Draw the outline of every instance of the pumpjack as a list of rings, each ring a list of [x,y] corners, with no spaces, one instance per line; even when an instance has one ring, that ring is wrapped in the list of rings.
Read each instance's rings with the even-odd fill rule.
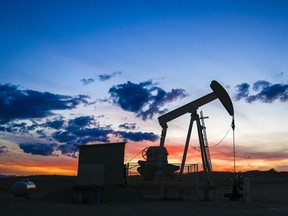
[[[234,110],[233,105],[231,99],[226,91],[217,81],[213,80],[210,85],[212,92],[206,95],[180,107],[165,114],[157,118],[162,129],[160,141],[160,146],[151,146],[146,148],[142,151],[142,155],[145,160],[139,160],[138,162],[139,166],[137,170],[143,176],[145,180],[151,180],[158,181],[160,177],[171,176],[180,169],[179,174],[180,178],[182,177],[185,165],[187,153],[189,145],[193,124],[195,120],[197,128],[199,142],[201,153],[203,169],[210,177],[212,170],[212,164],[210,158],[208,144],[204,142],[207,140],[203,118],[203,116],[199,117],[197,110],[200,107],[218,98],[232,118],[232,129],[234,130],[235,125],[234,122]],[[168,122],[181,116],[190,112],[190,122],[186,139],[181,165],[180,167],[172,164],[169,164],[167,159],[168,153],[164,145],[168,127]],[[202,120],[202,126],[200,121],[200,120]]]

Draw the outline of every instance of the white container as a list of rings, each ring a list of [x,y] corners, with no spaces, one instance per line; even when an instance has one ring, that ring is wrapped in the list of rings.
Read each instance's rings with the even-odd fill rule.
[[[12,192],[14,195],[19,197],[20,196],[25,196],[29,195],[32,191],[36,189],[36,185],[32,182],[31,182],[27,179],[23,179],[19,181],[18,181],[13,184],[11,188]]]

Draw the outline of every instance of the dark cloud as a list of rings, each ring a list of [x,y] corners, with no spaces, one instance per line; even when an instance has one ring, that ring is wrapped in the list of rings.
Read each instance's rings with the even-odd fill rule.
[[[44,130],[37,130],[36,133],[37,134],[39,138],[46,139],[47,138],[46,134]]]
[[[91,78],[85,79],[85,78],[80,81],[84,84],[82,85],[87,85],[92,83],[95,82],[95,79]]]
[[[101,74],[96,77],[101,81],[105,81],[109,80],[114,77],[121,74],[123,72],[120,71],[116,71],[118,72],[114,72],[110,74]]]
[[[107,136],[113,132],[113,130],[112,129],[102,128],[86,128],[75,131],[74,134],[76,135],[82,140],[81,144],[85,144],[89,141],[110,142],[109,141],[109,137]],[[86,140],[86,143],[84,142],[85,143],[82,142]]]
[[[44,130],[39,130],[35,131],[37,135],[41,138],[51,141],[51,144],[41,143],[22,143],[18,145],[25,153],[29,153],[35,155],[39,155],[46,156],[55,155],[55,151],[61,151],[62,154],[71,157],[77,157],[78,145],[84,145],[89,143],[102,142],[110,142],[110,137],[115,136],[124,140],[130,140],[135,142],[148,141],[156,141],[159,137],[155,134],[151,132],[136,132],[116,131],[112,130],[109,126],[103,127],[92,128],[75,126],[71,127],[62,128],[62,130],[54,132],[51,136],[47,136]],[[129,128],[136,126],[133,124],[122,124]],[[87,124],[79,124],[83,126]],[[4,146],[1,150],[4,151]]]
[[[243,83],[236,86],[236,92],[234,96],[235,101],[236,100],[240,100],[242,99],[249,103],[253,102],[258,101],[266,103],[271,103],[275,101],[276,100],[278,100],[282,102],[286,102],[288,99],[288,84],[273,84],[269,82],[265,81],[258,81],[253,84],[252,89],[250,89],[250,85],[246,83]]]
[[[94,142],[109,142],[109,137],[107,136],[101,135],[103,136],[94,136],[90,135],[88,136],[84,136],[77,139],[77,143],[79,144],[83,144],[83,145]]]
[[[166,111],[167,113],[167,109],[161,109],[165,104],[177,99],[180,98],[186,97],[187,95],[183,89],[172,89],[171,92],[166,92],[162,89],[157,87],[156,86],[154,90],[156,93],[155,97],[152,92],[152,94],[150,98],[150,102],[147,110],[142,110],[137,116],[142,118],[144,120],[148,119],[152,119],[155,114],[159,114],[160,115],[165,113]]]
[[[234,98],[235,100],[239,100],[243,98],[244,98],[244,99],[248,97],[249,93],[249,91],[250,85],[246,83],[243,83],[236,86],[236,95],[235,93]]]
[[[62,119],[64,118],[60,118],[60,119],[49,120],[45,123],[43,125],[44,127],[48,127],[58,130],[62,128],[65,122],[66,121]]]
[[[34,131],[38,126],[39,128],[39,124],[38,124],[34,122],[33,121],[31,125],[28,125],[28,123],[24,122],[17,123],[20,121],[16,120],[14,121],[6,122],[6,123],[2,125],[4,126],[0,126],[0,131],[10,133],[24,134],[28,134],[32,131]]]
[[[26,123],[24,122],[20,123],[14,123],[13,122],[12,127],[17,127],[15,128],[19,127],[17,128],[22,128],[26,126]]]
[[[62,144],[57,146],[57,150],[61,151],[61,153],[70,157],[77,157],[76,152],[78,152],[78,145],[84,145],[91,142],[109,142],[109,135],[114,135],[121,138],[125,140],[129,140],[137,142],[144,141],[153,141],[151,142],[157,141],[159,137],[153,133],[145,132],[134,132],[114,131],[108,128],[84,128],[73,132],[73,134],[66,131],[64,132],[56,132],[52,137],[59,142],[65,142]],[[42,148],[42,146],[37,145],[34,148],[35,152],[38,147]],[[70,140],[71,136],[74,137]]]
[[[253,86],[253,90],[256,91],[260,91],[265,88],[269,87],[271,84],[269,82],[265,81],[258,81],[254,83]]]
[[[39,125],[36,121],[30,120],[32,124],[31,125],[27,125],[27,130],[30,131],[34,130],[38,127],[42,125]]]
[[[76,118],[75,118],[68,121],[68,126],[62,129],[65,129],[62,131],[55,132],[52,136],[56,141],[61,142],[69,142],[73,141],[79,144],[86,144],[89,142],[106,142],[110,141],[108,135],[112,133],[112,129],[108,126],[102,128],[93,116],[81,116]]]
[[[17,129],[10,127],[12,126],[7,126],[5,129],[5,131],[9,133],[13,133],[17,132]]]
[[[1,126],[0,129],[0,131],[5,132],[12,133],[13,131],[11,127],[9,126]]]
[[[136,123],[123,123],[125,124],[120,124],[118,127],[122,129],[129,130],[135,130],[136,128]]]
[[[95,123],[95,120],[93,116],[81,116],[76,118],[68,121],[70,127],[71,126],[85,127]]]
[[[52,138],[58,142],[62,143],[67,142],[75,141],[77,138],[77,136],[67,131],[58,131],[52,134]]]
[[[150,90],[146,88],[153,84],[151,82],[147,82],[143,83],[135,84],[129,81],[127,83],[118,85],[111,88],[110,88],[109,92],[112,98],[114,103],[118,105],[123,109],[127,111],[135,112],[139,112],[144,106],[144,105],[148,103],[150,94]]]
[[[123,110],[135,113],[137,117],[139,117],[145,120],[150,119],[156,114],[163,114],[167,110],[162,108],[166,103],[187,96],[184,89],[174,89],[173,88],[171,92],[167,92],[161,88],[157,87],[157,85],[151,81],[142,82],[138,84],[128,81],[127,83],[121,84],[114,86],[109,90],[110,96],[114,104],[119,105]]]
[[[25,122],[21,123],[10,122],[8,123],[7,123],[0,127],[0,131],[4,132],[13,133],[24,134],[28,132],[28,130]]]
[[[29,90],[22,90],[17,86],[8,84],[6,85],[0,85],[0,131],[7,133],[28,134],[44,140],[37,143],[28,142],[19,144],[19,148],[25,153],[36,155],[48,156],[55,155],[60,152],[64,155],[76,158],[78,150],[78,145],[99,142],[109,142],[111,137],[115,137],[136,142],[145,141],[156,141],[159,137],[153,133],[145,132],[126,132],[113,130],[111,125],[101,126],[94,116],[80,116],[67,120],[62,116],[52,113],[56,110],[63,110],[72,109],[81,104],[88,105],[87,96],[80,95],[75,97],[54,94],[47,92],[41,92]],[[184,90],[173,90],[170,92],[166,92],[150,81],[137,84],[129,82],[125,84],[116,86],[111,91],[114,95],[114,100],[118,100],[120,104],[126,96],[130,97],[125,105],[123,101],[123,108],[133,100],[132,106],[124,109],[134,112],[139,116],[145,119],[163,111],[160,107],[165,103],[174,99],[186,96]],[[119,128],[127,130],[136,130],[136,123],[125,123],[118,126]],[[132,89],[138,95],[136,99],[133,95],[129,96],[128,91]],[[4,153],[9,150],[4,146],[0,146],[0,153]],[[112,78],[119,73],[110,74]],[[144,112],[148,113],[144,117]],[[123,89],[124,93],[120,94]],[[101,119],[101,116],[96,117]]]
[[[55,94],[47,92],[41,92],[30,90],[22,90],[18,89],[18,86],[8,84],[0,85],[0,122],[8,122],[16,119],[20,119],[41,118],[50,116],[54,114],[53,111],[56,110],[67,110],[76,108],[80,104],[88,104],[88,96],[82,95],[74,96],[76,97]]]
[[[77,158],[76,152],[77,152],[79,151],[78,146],[78,145],[79,144],[75,143],[68,142],[68,143],[58,146],[57,150],[62,151],[60,152],[64,155],[66,155],[73,158]]]
[[[0,154],[3,153],[7,153],[8,152],[8,148],[5,146],[0,146]]]
[[[158,140],[159,136],[158,136],[151,132],[129,132],[121,131],[117,131],[113,133],[117,136],[123,137],[122,138],[125,140],[129,140],[137,142],[142,141],[151,141],[153,142]]]
[[[57,145],[53,143],[52,144],[38,143],[22,143],[18,145],[25,153],[29,153],[35,155],[49,156],[53,155],[53,153],[56,149],[56,147]]]

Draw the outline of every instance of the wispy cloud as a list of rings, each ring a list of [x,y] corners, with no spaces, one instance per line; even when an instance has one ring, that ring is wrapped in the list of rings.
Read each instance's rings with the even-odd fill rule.
[[[260,81],[255,82],[252,86],[252,87],[247,83],[243,83],[236,86],[236,92],[234,95],[234,99],[237,100],[244,100],[249,103],[253,102],[258,101],[266,103],[271,103],[277,100],[284,102],[288,101],[288,84],[280,83],[273,84],[267,81],[260,80]]]
[[[112,78],[113,78],[118,75],[122,74],[122,72],[120,71],[116,71],[118,72],[114,72],[109,74],[101,74],[96,77],[101,81],[106,81],[111,79]]]
[[[95,78],[85,78],[81,79],[81,81],[83,84],[84,85],[88,85],[93,83],[97,81],[97,80],[102,81],[107,81],[117,76],[122,74],[122,72],[120,71],[116,71],[118,72],[114,72],[109,74],[105,73],[97,75]]]
[[[135,130],[136,128],[136,123],[123,123],[125,124],[120,124],[118,127],[122,129],[129,130]]]
[[[261,149],[253,147],[254,146],[236,146],[236,159],[239,160],[245,160],[250,159],[248,160],[266,159],[271,161],[275,161],[285,159],[287,158],[287,150],[283,147],[282,149],[279,145],[279,147],[272,150],[271,148],[267,149],[267,147],[262,147]],[[233,158],[232,150],[232,146],[228,143],[224,143],[220,145],[215,147],[216,148],[211,148],[210,152],[213,158],[222,159],[224,160],[228,158]]]
[[[138,118],[139,116],[143,120],[151,119],[155,114],[162,114],[167,111],[164,107],[165,103],[173,101],[180,98],[186,97],[187,95],[184,89],[173,89],[169,92],[167,92],[161,88],[151,81],[142,82],[137,84],[129,81],[126,83],[117,85],[110,88],[109,92],[113,103],[121,107],[123,110],[135,113]]]
[[[8,148],[5,146],[0,146],[0,154],[3,153],[7,153],[8,152]]]
[[[82,80],[81,78],[81,83],[82,81],[83,85],[88,85],[96,81],[94,80],[96,79],[90,78],[86,78],[88,79],[84,78]]]

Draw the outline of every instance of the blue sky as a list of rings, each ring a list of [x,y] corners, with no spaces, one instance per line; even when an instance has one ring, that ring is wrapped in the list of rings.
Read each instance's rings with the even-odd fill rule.
[[[44,167],[51,163],[51,172],[60,166],[57,161],[61,160],[61,164],[75,164],[56,171],[66,173],[70,170],[74,170],[77,163],[77,144],[86,144],[92,142],[127,140],[126,156],[127,160],[146,146],[158,145],[161,129],[157,120],[158,116],[185,104],[211,92],[209,85],[212,80],[216,80],[224,86],[230,95],[235,106],[237,158],[239,170],[275,168],[281,170],[288,170],[287,150],[288,146],[287,128],[288,70],[287,56],[288,52],[288,1],[75,1],[22,1],[5,1],[0,3],[0,51],[1,101],[0,116],[0,157],[1,162],[0,173],[12,174],[19,171],[20,164],[26,161],[27,173],[31,172],[28,167],[39,167],[39,172],[45,172]],[[222,139],[229,127],[232,120],[218,100],[200,108],[209,118],[206,122],[208,138],[212,146]],[[179,146],[179,153],[170,154],[171,159],[178,161],[184,144],[190,115],[185,115],[169,124],[167,145],[172,149]],[[231,131],[225,140],[211,151],[216,167],[227,170],[231,163]],[[189,162],[194,163],[193,157],[197,152],[190,151],[191,158]],[[197,146],[197,140],[192,134],[192,145]],[[9,164],[18,168],[8,170]],[[195,163],[201,162],[195,157]]]

